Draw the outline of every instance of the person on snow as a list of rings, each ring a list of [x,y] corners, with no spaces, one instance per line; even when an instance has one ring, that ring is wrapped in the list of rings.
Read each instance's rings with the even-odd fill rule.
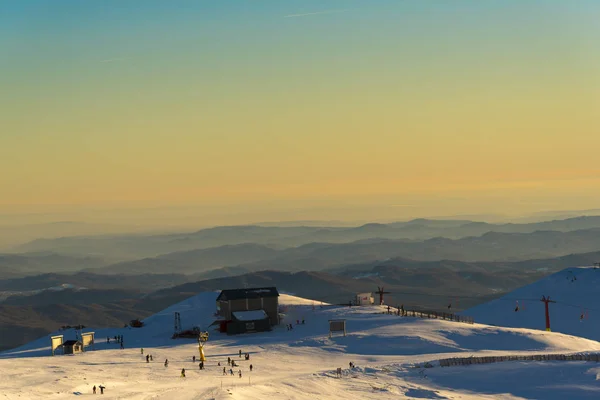
[[[181,371],[181,377],[185,378],[186,377],[185,374],[185,369],[184,367]]]
[[[223,367],[223,375],[226,375],[226,367]]]
[[[253,366],[254,365],[250,364],[249,368],[252,373],[253,367]]]
[[[101,394],[104,394],[104,391],[105,387],[101,385],[99,387]]]
[[[146,355],[146,362],[149,363],[149,357],[150,359],[149,355]]]
[[[96,387],[94,384],[93,389],[93,394],[96,394]]]
[[[234,369],[230,368],[229,372],[232,377],[234,374],[233,370]]]
[[[231,363],[231,359],[232,358],[228,357],[228,365],[232,364]]]

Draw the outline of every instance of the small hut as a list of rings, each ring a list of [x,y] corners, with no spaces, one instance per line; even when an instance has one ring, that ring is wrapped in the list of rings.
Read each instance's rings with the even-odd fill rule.
[[[81,341],[77,340],[68,340],[62,344],[62,349],[63,347],[64,354],[74,354],[83,352],[83,345]]]

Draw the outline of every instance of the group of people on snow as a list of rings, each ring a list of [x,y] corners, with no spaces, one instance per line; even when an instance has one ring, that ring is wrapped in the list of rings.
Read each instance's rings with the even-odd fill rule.
[[[104,394],[104,391],[105,387],[101,385],[98,388],[100,389],[100,393],[103,394]],[[97,392],[96,386],[94,384],[93,389],[93,394],[96,394]]]

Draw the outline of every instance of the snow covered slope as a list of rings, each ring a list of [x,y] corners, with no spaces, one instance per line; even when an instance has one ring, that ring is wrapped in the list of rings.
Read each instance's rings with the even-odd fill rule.
[[[174,311],[180,312],[184,330],[196,324],[205,329],[214,319],[216,293],[201,293],[145,320],[144,328],[96,330],[96,350],[72,356],[49,356],[49,341],[46,337],[15,350],[0,353],[0,399],[33,398],[65,399],[75,396],[92,396],[91,386],[106,386],[105,398],[142,399],[336,399],[458,398],[467,399],[496,398],[518,398],[525,395],[553,398],[596,398],[599,389],[596,366],[583,363],[559,364],[512,363],[512,370],[501,365],[473,366],[466,375],[465,368],[435,368],[423,370],[414,366],[427,361],[456,356],[600,351],[599,342],[552,332],[473,325],[383,314],[385,307],[343,307],[327,305],[283,294],[279,300],[286,310],[285,322],[295,324],[291,332],[282,325],[269,332],[228,336],[212,330],[205,348],[207,358],[206,369],[201,371],[191,358],[199,353],[194,340],[172,339]],[[328,337],[328,319],[346,318],[348,335]],[[239,364],[233,376],[221,373],[230,356]],[[125,350],[101,338],[123,334]],[[537,382],[533,391],[524,379],[520,381],[515,370]],[[248,361],[238,357],[239,349],[250,354]],[[337,380],[334,370],[343,367],[343,377]],[[546,385],[541,382],[543,373],[552,378]],[[152,354],[154,361],[146,363],[145,354]],[[296,325],[295,320],[306,319],[306,324]],[[186,369],[186,378],[179,377],[182,368]],[[351,360],[358,366],[352,369],[347,368]],[[169,367],[162,365],[165,359],[169,359]],[[574,382],[583,389],[573,388]],[[556,388],[562,381],[564,387]]]
[[[476,322],[508,327],[518,327],[545,330],[545,305],[540,300],[544,295],[557,303],[549,303],[551,330],[600,341],[600,269],[588,268],[568,268],[527,286],[518,289],[496,300],[477,306],[462,313],[474,317]],[[519,310],[515,311],[518,303]]]

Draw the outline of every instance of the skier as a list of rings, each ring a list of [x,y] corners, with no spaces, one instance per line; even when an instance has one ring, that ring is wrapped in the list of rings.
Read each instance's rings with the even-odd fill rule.
[[[181,371],[181,377],[185,378],[186,377],[185,374],[185,369],[184,367]]]
[[[104,392],[105,387],[101,385],[99,387],[101,394],[105,393]]]
[[[252,373],[253,367],[253,366],[254,365],[250,364],[249,368]]]
[[[93,394],[96,394],[96,387],[94,384],[93,389]]]
[[[168,359],[166,359],[164,363],[164,366],[167,367],[168,367]]]

